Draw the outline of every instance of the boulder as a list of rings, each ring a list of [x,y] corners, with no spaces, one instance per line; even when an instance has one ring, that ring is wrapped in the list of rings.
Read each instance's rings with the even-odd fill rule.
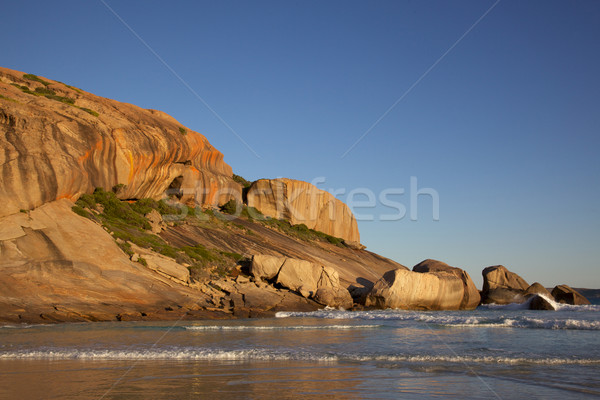
[[[450,266],[447,264],[437,260],[427,259],[413,267],[413,271],[421,273],[434,273],[441,272],[450,273],[463,281],[463,288],[464,292],[463,299],[459,307],[460,309],[467,310],[475,309],[480,303],[481,297],[479,292],[468,273],[462,269]]]
[[[538,294],[534,294],[530,299],[529,304],[529,310],[556,310],[556,307],[553,301],[548,297],[548,298],[543,295]]]
[[[280,269],[275,282],[293,291],[299,292],[300,287],[305,291],[309,292],[312,297],[317,289],[317,282],[321,274],[322,267],[308,261],[288,258],[286,258]]]
[[[329,287],[322,287],[318,289],[313,297],[313,300],[320,304],[336,308],[350,309],[353,305],[353,300],[350,294],[347,290],[335,290]]]
[[[332,236],[341,238],[350,243],[356,248],[360,248],[360,237],[356,219],[347,205],[329,193],[320,189],[309,183],[291,179],[282,178],[273,180],[263,179],[254,182],[247,192],[247,203],[249,207],[254,207],[264,215],[272,218],[289,220],[291,224],[305,224],[308,228],[323,232]]]
[[[352,306],[352,298],[347,289],[341,286],[338,272],[332,268],[319,265],[305,260],[265,255],[254,255],[250,271],[255,278],[271,280],[276,284],[295,292],[308,299],[312,299],[320,304],[333,307],[341,307],[348,308]],[[327,289],[321,291],[317,297],[318,289]]]
[[[520,290],[501,288],[497,288],[486,292],[482,292],[482,304],[493,304],[504,305],[516,303],[524,303],[528,298],[524,295],[524,291]]]
[[[276,277],[281,267],[285,261],[286,257],[278,257],[267,255],[254,255],[252,258],[252,262],[250,268],[250,274],[259,279],[266,280],[270,280]]]
[[[587,305],[592,304],[586,298],[574,289],[566,285],[557,285],[552,291],[552,295],[556,300],[557,302],[562,303],[573,305]]]
[[[525,291],[529,288],[529,284],[522,278],[518,275],[510,271],[501,265],[486,267],[482,272],[483,278],[483,287],[481,295],[483,304],[489,304],[491,303],[500,304],[521,303],[525,301]]]
[[[160,234],[167,226],[163,219],[161,215],[157,210],[153,209],[153,210],[145,215],[145,217],[148,221],[150,224],[152,233],[156,234]]]
[[[164,276],[184,284],[189,283],[190,273],[188,269],[174,261],[173,259],[154,252],[148,249],[142,248],[134,244],[131,244],[132,250],[138,255],[138,259],[141,258],[145,260],[148,268],[157,272]]]
[[[464,295],[464,282],[453,273],[442,271],[431,273],[422,273],[400,269],[389,271],[376,283],[367,297],[365,305],[381,308],[428,310],[458,310],[463,303]]]
[[[544,286],[537,282],[535,282],[526,289],[524,293],[525,296],[540,294],[544,295],[546,298],[553,299],[552,295]]]

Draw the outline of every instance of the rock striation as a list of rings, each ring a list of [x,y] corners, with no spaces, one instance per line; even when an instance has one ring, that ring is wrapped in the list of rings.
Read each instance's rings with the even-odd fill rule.
[[[241,186],[233,181],[231,167],[223,161],[223,155],[211,145],[204,136],[185,127],[167,114],[100,97],[49,79],[27,75],[21,72],[0,67],[0,174],[2,181],[0,188],[0,217],[35,208],[52,201],[65,198],[75,200],[83,193],[91,193],[97,186],[109,190],[119,184],[119,198],[160,198],[168,190],[185,200],[206,206],[223,204],[231,198],[241,198]]]
[[[104,320],[115,320],[124,314],[141,315],[163,309],[167,306],[187,311],[197,309],[203,305],[202,296],[180,283],[188,277],[188,270],[158,262],[154,264],[157,272],[129,260],[108,232],[90,220],[79,216],[71,211],[72,202],[65,199],[48,203],[28,213],[19,213],[3,218],[0,231],[0,288],[0,309],[2,320],[38,322],[51,322],[57,320],[85,321]]]
[[[467,273],[458,268],[451,267],[444,263],[434,260],[426,260],[414,267],[414,271],[403,269],[398,269],[386,272],[381,280],[375,283],[371,292],[367,295],[365,305],[371,307],[401,309],[428,310],[448,310],[473,309],[477,307],[479,303],[478,294],[473,283]]]
[[[356,220],[349,207],[329,193],[319,189],[309,183],[291,179],[281,178],[279,179],[262,179],[253,183],[247,193],[247,203],[249,207],[254,207],[264,215],[272,218],[289,220],[293,224],[305,224],[308,228],[323,232],[332,236],[341,238],[351,243],[360,243],[360,237]]]
[[[323,305],[334,307],[351,308],[354,302],[347,289],[341,286],[338,272],[333,268],[320,265],[304,260],[264,255],[254,255],[250,269],[250,273],[257,279],[270,281],[277,285],[284,287],[300,294],[305,298],[309,298]]]

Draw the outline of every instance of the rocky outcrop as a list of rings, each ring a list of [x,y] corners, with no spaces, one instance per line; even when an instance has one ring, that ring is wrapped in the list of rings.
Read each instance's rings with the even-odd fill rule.
[[[524,295],[527,296],[538,294],[540,294],[546,297],[546,298],[553,299],[552,295],[544,286],[537,282],[536,282],[531,285],[525,290]]]
[[[190,273],[188,269],[174,261],[173,259],[135,245],[131,244],[134,254],[131,258],[132,261],[139,262],[162,275],[179,283],[184,284],[190,283]]]
[[[353,301],[348,290],[340,285],[339,275],[335,269],[323,266],[304,260],[264,255],[254,255],[250,269],[251,275],[260,280],[269,280],[275,284],[301,294],[303,297],[312,299],[319,303],[327,306],[336,307],[351,308]]]
[[[589,305],[590,301],[574,289],[566,285],[557,285],[552,291],[552,295],[556,300],[557,302],[562,303],[573,305]]]
[[[64,199],[48,203],[28,213],[19,213],[3,218],[0,228],[0,320],[9,321],[47,322],[65,320],[114,320],[127,314],[140,316],[163,311],[168,308],[185,312],[202,308],[205,304],[202,294],[170,279],[178,276],[180,281],[186,279],[186,271],[167,270],[164,265],[156,268],[160,273],[155,272],[140,264],[130,261],[108,233],[97,224],[72,212],[73,203]]]
[[[551,296],[547,297],[542,294],[533,294],[529,300],[529,310],[556,310],[556,305],[551,298]]]
[[[0,188],[0,217],[35,208],[52,201],[65,198],[75,200],[82,194],[92,192],[97,186],[109,190],[119,184],[119,198],[160,198],[167,190],[185,200],[205,206],[222,204],[234,197],[241,198],[241,187],[233,181],[231,168],[223,160],[223,155],[210,144],[204,136],[184,127],[173,118],[163,112],[143,109],[132,105],[100,97],[46,78],[29,79],[21,72],[0,67],[0,130],[0,174],[2,181]]]
[[[305,224],[308,228],[323,232],[335,237],[338,237],[359,246],[360,238],[356,220],[349,207],[329,193],[319,189],[309,183],[301,181],[282,178],[273,180],[262,179],[253,183],[247,194],[247,204],[269,217],[288,220],[293,224]]]
[[[468,310],[475,309],[480,304],[481,298],[480,294],[474,283],[468,273],[460,268],[452,267],[447,264],[437,260],[427,259],[413,267],[413,271],[421,273],[435,273],[440,272],[449,273],[455,276],[461,280],[463,284],[463,299],[459,307],[461,310]]]
[[[486,267],[482,272],[484,282],[481,295],[483,304],[488,304],[492,303],[497,304],[523,303],[526,299],[525,295],[525,291],[529,288],[529,284],[522,278],[518,275],[508,270],[502,265]]]
[[[400,269],[389,271],[376,283],[366,299],[365,305],[370,307],[400,309],[429,310],[458,310],[464,302],[465,294],[463,281],[452,272],[442,271],[422,273]]]

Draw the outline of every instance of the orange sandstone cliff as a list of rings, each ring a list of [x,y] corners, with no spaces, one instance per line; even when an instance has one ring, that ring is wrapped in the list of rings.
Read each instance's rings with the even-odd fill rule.
[[[0,186],[0,217],[24,210],[29,210],[58,199],[76,199],[83,193],[90,192],[96,187],[110,189],[119,184],[119,198],[160,198],[168,188],[188,201],[194,201],[203,206],[223,204],[232,197],[241,198],[241,187],[233,181],[231,167],[223,161],[223,155],[210,144],[204,136],[183,126],[167,114],[100,97],[52,80],[4,68],[0,68]]]
[[[305,224],[308,228],[323,232],[335,237],[341,238],[347,241],[359,243],[360,237],[356,219],[347,205],[329,193],[319,189],[309,183],[291,179],[281,178],[272,180],[262,179],[254,182],[247,192],[247,202],[249,207],[254,207],[265,215],[273,218],[289,220],[293,224]]]

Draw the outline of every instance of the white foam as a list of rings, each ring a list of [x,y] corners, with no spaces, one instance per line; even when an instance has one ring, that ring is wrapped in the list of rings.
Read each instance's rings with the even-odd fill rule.
[[[451,356],[419,354],[413,355],[368,355],[352,353],[334,355],[302,352],[280,352],[254,349],[242,350],[219,350],[184,348],[178,349],[120,350],[85,350],[63,349],[47,349],[0,352],[0,359],[61,360],[172,360],[207,361],[307,361],[325,363],[350,361],[355,362],[385,362],[418,363],[501,364],[516,365],[600,365],[600,359],[558,358],[540,358],[488,356]]]
[[[395,310],[382,310],[359,312],[348,312],[320,310],[315,312],[304,313],[294,312],[280,312],[275,315],[279,318],[300,317],[309,317],[327,319],[348,319],[409,321],[445,326],[470,328],[474,327],[483,328],[507,328],[569,330],[600,330],[600,321],[595,318],[577,318],[579,314],[575,313],[555,313],[551,311],[539,312],[532,311],[525,315],[521,312],[515,313],[510,310],[506,312],[426,312]]]
[[[184,329],[196,331],[262,331],[285,330],[350,330],[373,329],[381,327],[381,325],[310,325],[288,326],[257,326],[247,325],[237,326],[211,325],[209,326],[197,325],[191,326],[184,326]]]

